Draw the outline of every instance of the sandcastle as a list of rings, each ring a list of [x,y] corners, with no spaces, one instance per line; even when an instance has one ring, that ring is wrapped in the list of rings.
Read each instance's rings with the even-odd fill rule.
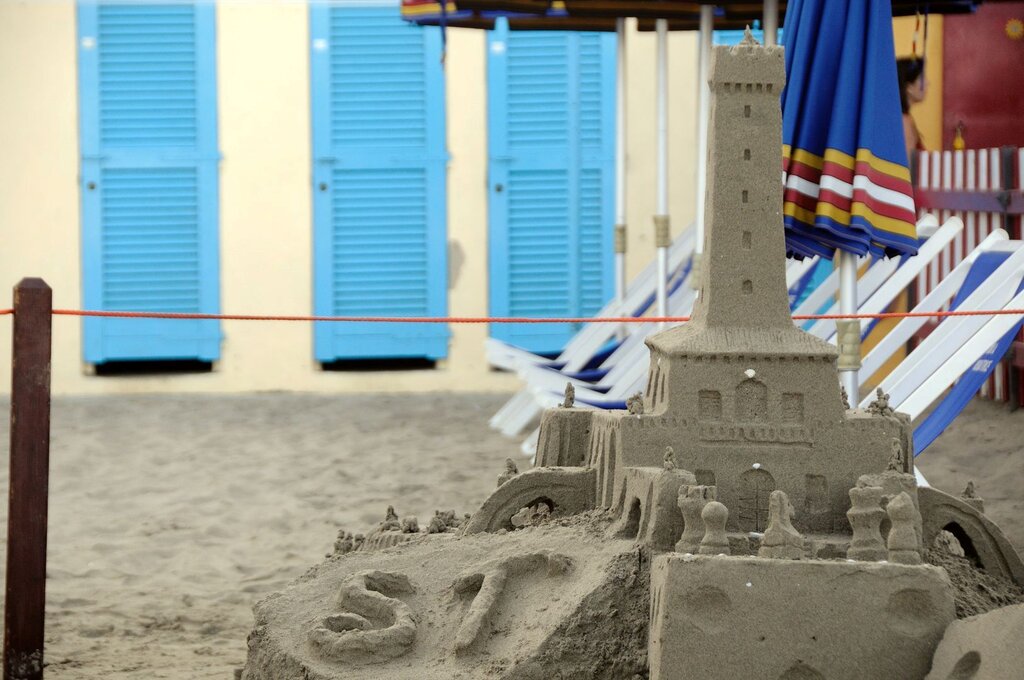
[[[784,81],[782,49],[758,45],[749,35],[735,48],[716,47],[710,73],[712,97],[705,263],[693,321],[648,338],[651,355],[647,392],[622,412],[576,408],[568,390],[564,404],[543,414],[535,468],[520,472],[510,460],[495,492],[465,521],[440,512],[427,532],[392,512],[365,538],[342,533],[336,553],[289,588],[259,603],[243,678],[250,680],[365,678],[652,678],[925,678],[946,628],[955,619],[953,586],[943,569],[922,562],[924,552],[944,530],[981,569],[1010,581],[1024,584],[1024,564],[973,496],[957,499],[915,482],[911,423],[889,407],[884,393],[867,410],[851,410],[839,386],[834,347],[796,328],[790,316],[784,273],[785,246],[781,215],[779,95]]]

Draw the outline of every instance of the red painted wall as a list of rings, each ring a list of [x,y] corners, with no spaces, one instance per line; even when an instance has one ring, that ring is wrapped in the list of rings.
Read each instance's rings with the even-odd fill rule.
[[[943,25],[943,133],[942,148],[951,149],[957,123],[963,121],[966,148],[983,148],[1007,145],[1024,146],[1024,35],[1014,38],[1010,36],[1014,20],[1024,23],[1024,2],[984,3],[975,14],[946,16]]]

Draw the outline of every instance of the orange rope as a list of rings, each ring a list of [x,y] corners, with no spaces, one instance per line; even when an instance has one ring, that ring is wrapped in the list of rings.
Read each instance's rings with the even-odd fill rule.
[[[93,309],[54,309],[52,314],[60,316],[95,316],[121,318],[188,318],[192,320],[258,322],[320,322],[394,324],[615,324],[680,323],[690,321],[690,316],[571,316],[544,318],[533,316],[338,316],[259,314],[208,314],[155,311],[101,311]],[[795,321],[839,320],[843,318],[902,318],[917,317],[940,318],[947,316],[975,316],[1024,315],[1024,309],[989,309],[967,310],[956,309],[948,311],[888,311],[870,314],[798,314],[793,317]],[[0,315],[13,313],[13,309],[0,309]]]

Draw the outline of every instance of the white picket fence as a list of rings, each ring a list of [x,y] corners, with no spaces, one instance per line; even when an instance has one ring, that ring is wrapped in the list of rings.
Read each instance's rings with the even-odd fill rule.
[[[1024,190],[1024,180],[1020,171],[1024,166],[1024,148],[1012,150],[1012,167],[1008,168],[1000,148],[949,151],[923,151],[918,154],[918,188],[927,190],[966,191],[996,191],[1005,189],[1004,174],[1011,171],[1016,189]],[[998,212],[957,211],[931,208],[919,201],[919,216],[931,212],[943,223],[952,216],[958,216],[964,221],[965,229],[917,279],[917,299],[921,299],[994,229],[1005,228],[1012,238],[1021,238],[1019,218],[1010,218]],[[1010,370],[1021,371],[1003,360],[981,391],[982,396],[1004,401],[1009,401]]]

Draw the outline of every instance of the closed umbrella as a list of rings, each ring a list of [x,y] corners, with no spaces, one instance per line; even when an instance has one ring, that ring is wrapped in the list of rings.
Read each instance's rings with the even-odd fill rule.
[[[894,256],[915,254],[917,245],[913,196],[904,142],[893,42],[892,9],[889,0],[793,0],[788,3],[785,25],[787,83],[782,97],[783,119],[784,220],[787,232],[787,247],[792,255],[830,257],[838,253],[840,276],[840,309],[843,314],[856,312],[856,258],[861,255]],[[857,401],[859,354],[859,324],[839,322],[841,378],[853,404]]]

